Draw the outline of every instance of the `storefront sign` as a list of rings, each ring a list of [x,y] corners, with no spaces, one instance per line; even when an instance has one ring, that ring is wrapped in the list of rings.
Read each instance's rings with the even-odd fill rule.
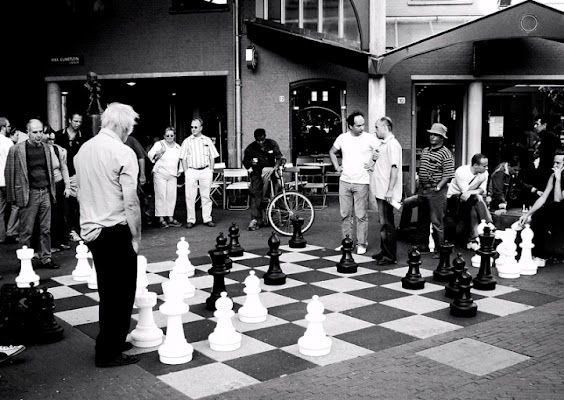
[[[84,61],[83,56],[79,55],[80,56],[72,56],[50,57],[49,59],[49,63],[53,65],[83,65]]]
[[[489,121],[489,137],[503,137],[504,123],[504,117],[502,116],[490,116]]]

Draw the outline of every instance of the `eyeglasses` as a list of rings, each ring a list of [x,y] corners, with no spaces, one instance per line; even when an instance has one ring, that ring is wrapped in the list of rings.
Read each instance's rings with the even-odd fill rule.
[[[42,130],[35,130],[31,131],[31,133],[44,133],[44,131]]]
[[[174,137],[174,135],[165,135],[165,137]]]
[[[191,129],[197,129],[200,127],[196,126],[191,126]]]

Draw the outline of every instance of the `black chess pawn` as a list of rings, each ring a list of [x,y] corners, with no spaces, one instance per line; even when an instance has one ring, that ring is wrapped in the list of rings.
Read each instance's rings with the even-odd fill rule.
[[[442,245],[438,246],[440,258],[439,264],[436,269],[433,273],[433,280],[440,282],[448,282],[451,278],[454,273],[450,264],[450,254],[452,253],[454,246],[453,244],[446,242]]]
[[[38,321],[39,325],[38,336],[38,341],[41,343],[53,343],[63,339],[64,329],[59,325],[54,316],[53,312],[55,308],[54,299],[52,294],[48,292],[45,286],[39,296],[39,317]]]
[[[425,279],[421,276],[419,266],[420,268],[421,263],[420,259],[421,255],[416,246],[413,246],[412,250],[408,254],[408,271],[405,277],[401,279],[403,289],[418,290],[423,289],[425,284]]]
[[[220,232],[216,239],[216,246],[215,246],[217,250],[224,251],[226,252],[225,267],[229,271],[232,267],[232,261],[229,256],[229,246],[227,243],[227,239],[223,233],[224,232]]]
[[[464,318],[476,316],[477,310],[478,309],[477,304],[475,304],[471,296],[472,277],[467,271],[463,271],[459,277],[459,290],[457,298],[450,304],[450,314],[457,317],[464,317]]]
[[[229,229],[229,237],[230,239],[228,247],[229,247],[229,257],[239,257],[243,256],[244,250],[239,243],[239,238],[240,236],[239,229],[234,221]]]
[[[300,217],[292,218],[293,233],[292,237],[289,241],[289,248],[305,248],[308,242],[304,238],[302,232],[302,227],[304,223],[304,219]]]
[[[342,241],[342,256],[340,262],[336,266],[339,273],[349,274],[352,273],[356,273],[358,269],[358,265],[353,258],[352,253],[354,248],[354,244],[352,239],[347,235]]]
[[[215,301],[221,297],[221,292],[226,291],[225,284],[225,276],[230,272],[225,263],[228,256],[228,251],[224,250],[212,249],[208,253],[212,262],[212,266],[207,273],[213,276],[213,285],[211,294],[206,300],[206,308],[209,310],[215,311]]]
[[[445,295],[450,298],[456,299],[458,296],[460,288],[459,284],[460,282],[460,276],[466,269],[466,263],[460,252],[457,256],[453,261],[453,267],[452,269],[454,273],[451,278],[450,282],[445,288]]]
[[[275,286],[280,285],[284,285],[286,282],[286,276],[283,272],[280,265],[280,258],[281,252],[279,249],[280,244],[280,240],[277,235],[273,232],[268,241],[269,250],[268,254],[270,258],[269,267],[268,271],[264,274],[263,278],[266,285],[271,285]]]
[[[482,235],[479,235],[480,243],[480,247],[476,252],[481,258],[479,271],[474,281],[474,288],[480,290],[494,290],[496,287],[496,281],[491,272],[491,260],[497,253],[494,248],[495,235],[491,233],[490,227],[485,227]]]

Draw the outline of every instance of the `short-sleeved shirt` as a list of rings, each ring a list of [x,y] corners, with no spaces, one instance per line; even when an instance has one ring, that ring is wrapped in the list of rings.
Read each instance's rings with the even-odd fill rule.
[[[83,144],[74,159],[78,189],[77,193],[80,209],[81,236],[87,243],[97,238],[102,228],[127,224],[124,199],[124,190],[136,189],[139,170],[138,162],[132,149],[123,143],[116,133],[103,127],[97,135]]]
[[[373,180],[373,189],[375,197],[379,199],[384,199],[389,187],[392,168],[394,166],[398,168],[398,174],[396,183],[393,189],[393,199],[399,202],[402,200],[402,191],[403,186],[402,177],[402,149],[401,145],[393,135],[382,141],[378,149],[379,156],[374,165]]]
[[[340,180],[350,183],[363,184],[370,184],[370,179],[368,171],[364,165],[370,162],[372,155],[372,150],[378,148],[379,142],[375,135],[366,132],[354,137],[350,130],[338,136],[333,145],[338,150],[340,150],[342,157],[342,168]]]
[[[450,183],[447,194],[447,197],[450,197],[454,195],[459,195],[467,191],[470,185],[478,176],[473,173],[470,165],[464,165],[456,168],[455,176]],[[485,195],[487,192],[488,172],[486,171],[482,174],[485,174],[485,180],[481,183],[480,187],[484,192]]]
[[[213,169],[213,165],[210,165],[210,160],[218,157],[219,155],[211,139],[204,135],[198,137],[191,135],[183,141],[180,151],[180,159],[186,160],[188,168],[202,169],[208,166]]]
[[[419,185],[424,187],[427,186],[436,186],[441,180],[446,179],[451,180],[454,176],[454,160],[451,151],[444,146],[433,149],[429,147],[424,148],[420,158],[419,179]]]

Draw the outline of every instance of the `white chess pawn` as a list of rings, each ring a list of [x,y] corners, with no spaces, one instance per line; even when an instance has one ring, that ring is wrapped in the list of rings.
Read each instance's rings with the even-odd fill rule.
[[[147,270],[147,260],[145,256],[139,255],[137,257],[137,272],[136,291],[136,295],[148,292],[147,291],[148,281],[146,270]]]
[[[169,274],[169,278],[172,280],[177,281],[182,288],[184,298],[189,298],[195,296],[195,288],[191,283],[188,276],[193,276],[195,268],[188,259],[189,249],[189,245],[182,236],[181,239],[178,243],[176,252],[178,256],[176,260],[173,268]]]
[[[238,311],[239,318],[242,322],[249,323],[258,323],[263,322],[266,320],[268,312],[261,302],[258,294],[261,292],[259,278],[255,276],[255,271],[251,270],[248,277],[244,280],[245,286],[244,291],[247,295],[243,306]]]
[[[221,297],[217,299],[215,304],[216,308],[214,315],[217,319],[217,324],[213,332],[208,337],[210,348],[215,351],[233,351],[241,347],[242,335],[236,331],[232,323],[232,318],[234,314],[232,300],[227,297],[227,292],[221,292]]]
[[[501,235],[502,242],[497,249],[500,255],[496,263],[496,267],[498,271],[498,276],[501,278],[512,279],[519,278],[520,274],[520,268],[518,265],[516,258],[517,253],[515,241],[517,232],[512,229],[505,229]],[[500,232],[499,230],[496,235]]]
[[[81,240],[76,248],[76,252],[77,264],[75,268],[72,272],[73,280],[80,282],[86,282],[91,274],[92,270],[87,260],[89,249]]]
[[[131,341],[134,346],[144,348],[157,346],[161,344],[163,339],[163,331],[158,328],[154,320],[153,312],[153,308],[157,303],[157,295],[153,292],[146,291],[141,293],[136,294],[135,303],[139,310],[138,321],[135,329],[130,334]]]
[[[34,249],[24,246],[20,249],[16,250],[17,257],[21,261],[20,274],[15,278],[16,284],[18,288],[27,288],[31,286],[31,282],[36,287],[39,285],[40,277],[34,272],[32,263],[32,259],[34,254]]]
[[[92,260],[91,273],[89,277],[87,279],[87,285],[89,289],[94,290],[98,290],[97,279],[97,275],[94,262],[92,253],[88,251],[87,255],[90,260]]]
[[[436,247],[435,244],[432,233],[433,233],[433,227],[431,223],[430,226],[429,243],[429,248],[430,252],[434,252]]]
[[[183,328],[181,316],[189,311],[189,306],[183,302],[183,296],[182,289],[177,282],[168,280],[162,283],[163,292],[165,297],[165,302],[160,306],[159,311],[167,317],[167,321],[166,336],[163,344],[159,347],[158,352],[160,361],[165,364],[177,365],[188,362],[192,359],[193,351],[193,346],[186,342]]]
[[[322,323],[326,318],[324,314],[324,306],[319,300],[318,296],[314,295],[311,302],[307,305],[307,311],[306,320],[308,321],[308,325],[306,331],[303,336],[298,339],[299,353],[310,356],[321,356],[329,354],[331,350],[332,342],[330,338],[326,336]]]
[[[518,264],[520,271],[520,275],[536,275],[538,267],[536,263],[533,259],[531,249],[535,246],[532,242],[534,235],[533,231],[530,228],[530,224],[525,224],[525,226],[521,233],[521,237],[522,241],[520,245],[521,249],[521,255]]]

